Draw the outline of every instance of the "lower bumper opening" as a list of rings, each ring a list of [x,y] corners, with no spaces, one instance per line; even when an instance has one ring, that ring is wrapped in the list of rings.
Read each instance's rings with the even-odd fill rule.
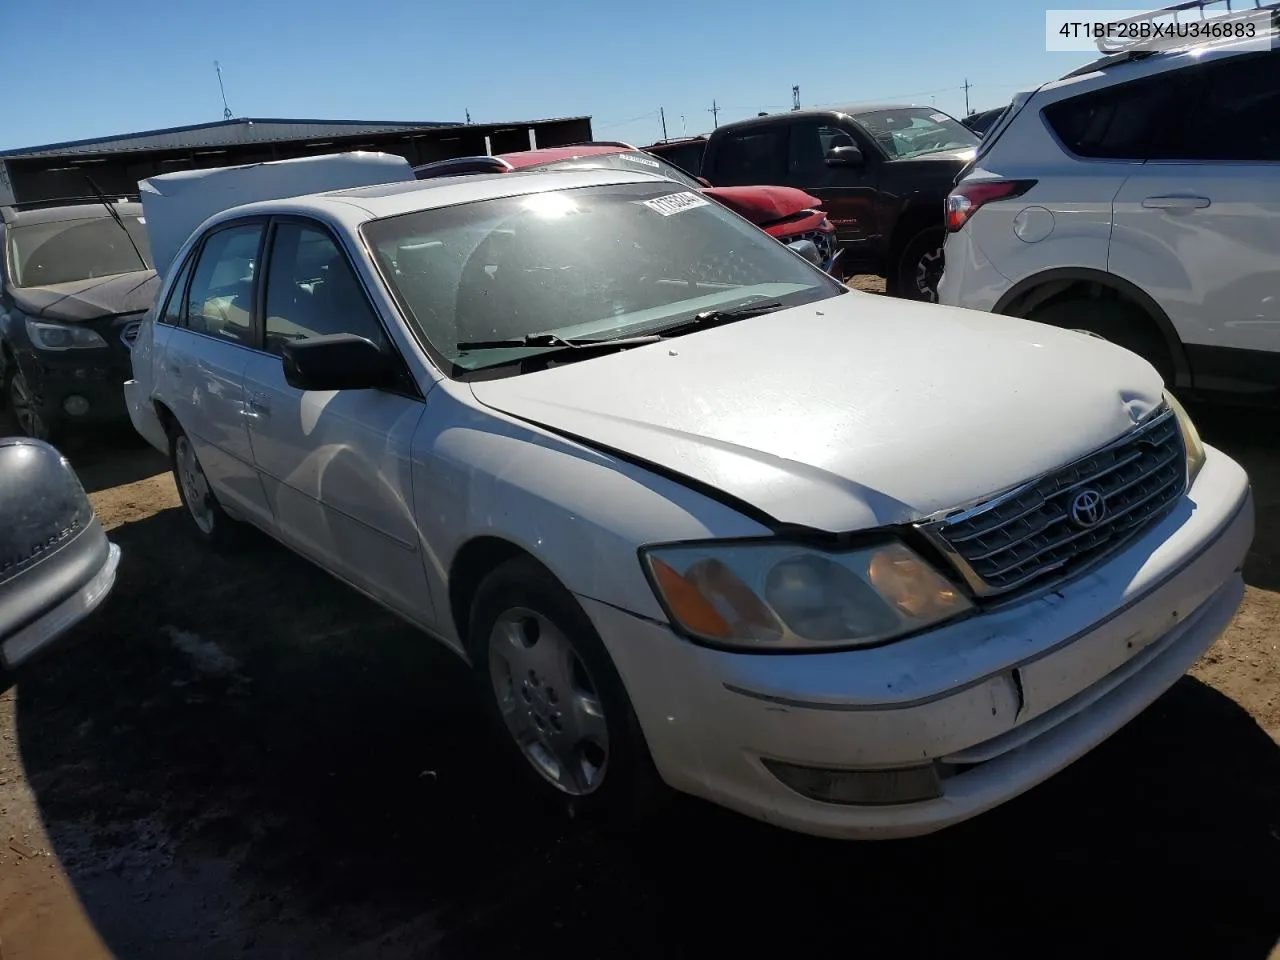
[[[786,786],[805,797],[822,802],[846,805],[898,805],[938,799],[943,795],[939,771],[933,763],[900,768],[861,770],[816,768],[762,758],[763,765]]]

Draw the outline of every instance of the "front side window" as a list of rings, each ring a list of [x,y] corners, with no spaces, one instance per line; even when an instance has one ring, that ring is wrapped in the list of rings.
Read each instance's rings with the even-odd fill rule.
[[[295,222],[281,222],[274,231],[266,281],[265,348],[279,356],[285,341],[342,333],[354,334],[368,339],[381,346],[385,340],[380,323],[347,259],[329,234],[321,228]]]
[[[884,150],[891,159],[906,159],[946,150],[978,148],[980,138],[958,121],[946,114],[929,108],[913,107],[872,111],[860,114],[853,118]]]
[[[788,160],[788,171],[792,181],[820,186],[836,175],[835,170],[844,173],[845,169],[833,168],[826,166],[826,157],[833,148],[843,146],[858,146],[852,134],[834,125],[814,120],[792,124]]]
[[[671,164],[642,151],[628,151],[615,153],[595,155],[556,161],[532,166],[524,169],[616,169],[660,175],[694,189],[700,189],[701,185],[694,179]]]
[[[251,346],[252,342],[251,322],[255,272],[263,228],[260,223],[235,226],[218,230],[205,241],[193,274],[187,297],[186,324],[192,331]]]
[[[754,303],[794,306],[842,294],[844,288],[761,231],[698,193],[658,182],[581,188],[488,200],[372,221],[362,229],[380,269],[412,326],[452,366],[454,374],[512,363],[547,347],[521,344],[521,339],[546,334],[581,340],[600,340],[656,333],[705,311],[730,309]]]
[[[8,229],[9,257],[14,285],[20,287],[38,287],[154,269],[146,229],[137,215],[120,215],[123,226],[103,210],[102,217],[13,225]]]

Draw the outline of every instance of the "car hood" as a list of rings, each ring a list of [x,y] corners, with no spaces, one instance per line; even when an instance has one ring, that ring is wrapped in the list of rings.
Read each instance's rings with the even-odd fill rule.
[[[758,225],[764,226],[806,210],[821,208],[821,200],[799,189],[781,186],[741,186],[737,187],[705,187],[703,192],[717,200],[740,215]]]
[[[1162,402],[1162,381],[1149,363],[1100,339],[1019,319],[850,292],[834,298],[620,352],[508,378],[470,383],[480,403],[725,494],[782,524],[839,532],[907,522],[1002,491],[1111,442]]]
[[[978,147],[968,147],[966,148],[944,150],[892,161],[896,165],[904,164],[917,165],[937,164],[941,162],[946,162],[952,165],[959,165],[966,164],[974,160]]]
[[[38,287],[9,287],[10,293],[17,307],[28,315],[56,321],[71,322],[91,320],[105,316],[144,311],[150,308],[158,292],[159,280],[154,270],[147,270]]]

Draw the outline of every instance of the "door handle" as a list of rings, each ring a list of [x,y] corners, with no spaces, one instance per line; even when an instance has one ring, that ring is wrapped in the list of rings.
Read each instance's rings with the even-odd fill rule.
[[[1146,198],[1142,202],[1143,208],[1170,210],[1193,209],[1208,208],[1211,203],[1210,198],[1194,196],[1155,196]]]
[[[270,415],[270,405],[266,396],[262,394],[251,393],[247,395],[246,408],[246,415],[253,417],[266,417]]]

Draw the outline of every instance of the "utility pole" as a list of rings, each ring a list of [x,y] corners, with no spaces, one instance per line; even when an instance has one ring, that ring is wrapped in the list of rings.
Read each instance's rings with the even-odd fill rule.
[[[793,111],[800,111],[800,104],[799,85],[793,85],[792,90],[793,103],[792,108]]]
[[[660,113],[662,129],[662,137],[665,142],[668,138],[664,108],[660,106]]]
[[[471,124],[471,119],[470,115],[469,110],[464,108],[465,116],[465,121],[467,125]]]
[[[713,115],[713,127],[718,129],[718,115],[719,109],[715,99],[713,97],[713,105],[709,110]]]
[[[969,95],[969,91],[971,86],[966,77],[964,84],[965,102],[965,108],[966,116],[971,114]]]

